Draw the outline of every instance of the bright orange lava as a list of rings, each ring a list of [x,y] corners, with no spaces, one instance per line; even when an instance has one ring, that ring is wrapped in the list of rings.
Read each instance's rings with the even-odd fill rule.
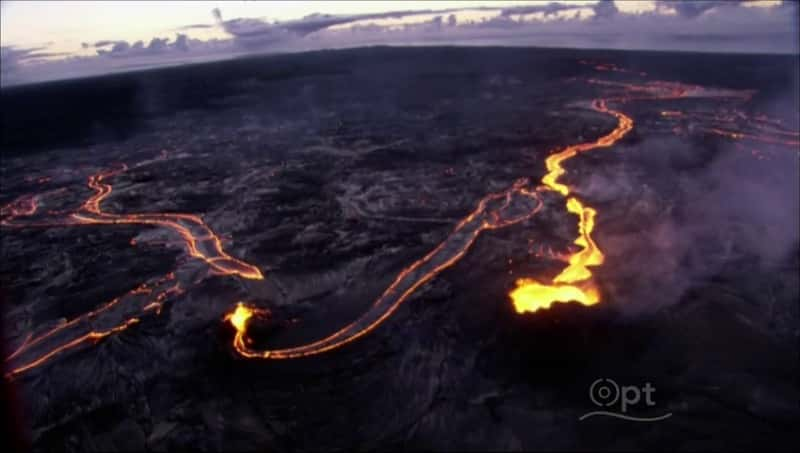
[[[245,331],[248,320],[252,317],[255,310],[241,303],[238,303],[233,313],[226,316],[226,320],[229,320],[234,327],[238,331]]]
[[[526,178],[519,180],[506,190],[488,195],[481,200],[475,210],[459,222],[445,240],[427,254],[402,270],[388,287],[359,318],[330,335],[314,342],[284,349],[255,349],[247,333],[252,321],[269,317],[269,311],[240,302],[223,318],[235,329],[234,348],[240,355],[249,358],[287,359],[318,354],[347,344],[371,332],[392,315],[402,303],[420,287],[461,259],[482,232],[514,225],[532,217],[542,208],[541,190],[555,191],[564,197],[567,211],[578,217],[578,236],[573,242],[579,250],[561,257],[568,265],[548,283],[529,278],[520,278],[509,295],[517,313],[531,313],[551,307],[554,303],[574,301],[589,306],[600,302],[600,293],[590,269],[603,263],[604,255],[592,238],[597,211],[572,195],[570,187],[558,180],[566,173],[563,164],[577,155],[594,149],[611,147],[632,130],[634,123],[631,117],[606,105],[611,102],[623,103],[639,99],[651,100],[693,97],[729,98],[747,101],[754,92],[704,88],[699,86],[659,81],[637,84],[589,79],[590,83],[619,91],[619,95],[593,100],[592,107],[595,111],[613,116],[618,122],[611,132],[593,141],[571,145],[549,156],[545,162],[547,172],[542,179],[542,186],[532,191]],[[189,255],[206,263],[215,274],[260,280],[264,277],[258,268],[228,255],[223,249],[220,238],[197,215],[165,213],[139,214],[115,214],[102,211],[101,204],[113,191],[106,179],[125,171],[127,166],[96,174],[89,178],[88,185],[95,192],[78,210],[65,219],[18,222],[18,218],[36,216],[43,194],[22,197],[0,209],[0,225],[11,227],[31,227],[106,224],[141,224],[165,227],[179,235]],[[153,311],[159,313],[165,301],[185,290],[177,280],[173,272],[163,277],[143,284],[97,309],[35,336],[31,335],[6,359],[13,364],[9,376],[14,376],[41,365],[60,353],[119,332],[138,322],[141,315]],[[784,145],[797,145],[800,134],[783,129],[779,121],[756,115],[752,120],[741,112],[725,116],[668,110],[660,115],[670,121],[685,121],[693,119],[712,123],[700,130],[738,140],[746,139]],[[751,123],[752,133],[731,131],[737,118]],[[600,71],[630,72],[612,65],[602,64],[595,68]]]
[[[533,312],[550,307],[553,303],[575,301],[589,306],[600,302],[600,293],[588,268],[603,264],[604,256],[591,237],[595,222],[596,210],[570,195],[570,188],[558,180],[566,172],[562,165],[567,160],[586,151],[613,146],[633,128],[633,119],[621,112],[608,108],[607,102],[626,102],[639,99],[651,100],[693,97],[715,97],[748,100],[754,92],[703,88],[699,86],[659,81],[637,84],[589,80],[589,82],[622,90],[621,95],[593,101],[592,108],[599,112],[609,114],[617,119],[617,125],[610,133],[593,141],[570,146],[546,158],[547,173],[542,179],[543,189],[555,191],[566,197],[567,211],[578,216],[578,237],[573,241],[580,249],[567,257],[568,266],[549,283],[543,283],[530,278],[519,279],[510,295],[517,312]],[[263,311],[240,302],[225,318],[236,331],[233,346],[238,353],[246,358],[283,359],[314,355],[342,346],[372,331],[392,314],[415,290],[463,257],[481,231],[511,225],[530,217],[542,207],[537,191],[532,191],[525,187],[524,181],[518,181],[514,186],[502,193],[489,195],[479,203],[478,208],[460,222],[446,240],[425,256],[400,272],[394,281],[363,316],[331,335],[315,342],[295,347],[275,350],[253,348],[247,333],[250,322],[262,316]],[[511,198],[521,196],[537,200],[537,205],[518,218],[504,219],[502,213],[513,205]],[[498,200],[505,200],[493,211],[490,205]],[[671,112],[667,116],[682,116]]]
[[[532,312],[551,307],[553,303],[573,301],[586,305],[597,304],[600,299],[599,290],[591,279],[592,275],[588,267],[601,265],[605,257],[591,238],[596,212],[593,208],[585,206],[575,196],[567,198],[567,210],[579,216],[579,237],[573,242],[582,249],[569,258],[569,265],[548,285],[527,277],[516,281],[516,288],[509,293],[517,313]],[[610,100],[625,102],[638,99],[673,99],[690,97],[731,98],[747,101],[755,92],[708,88],[672,82],[655,81],[640,85],[591,79],[590,83],[623,89],[623,94]],[[593,102],[593,108],[597,111],[613,115],[618,121],[616,129],[595,141],[571,146],[547,158],[546,165],[548,172],[542,179],[544,185],[566,197],[571,193],[568,186],[557,181],[565,172],[562,163],[578,154],[589,150],[612,146],[633,129],[633,119],[623,113],[608,108],[605,100],[599,99]],[[705,128],[709,132],[735,139],[748,139],[781,145],[796,146],[798,141],[730,131],[717,128]],[[761,131],[797,138],[797,132],[783,130],[774,125],[765,126],[766,118],[758,118],[755,127]],[[686,116],[682,111],[661,111],[662,117],[681,118]],[[748,118],[740,112],[743,119]]]
[[[569,257],[569,265],[548,285],[529,278],[519,279],[516,283],[516,288],[509,293],[517,313],[535,312],[543,308],[548,308],[555,302],[575,301],[585,305],[592,305],[599,302],[599,291],[591,280],[592,275],[588,267],[602,265],[604,256],[591,237],[595,222],[596,210],[584,204],[574,196],[567,198],[566,205],[568,211],[578,216],[579,220],[578,225],[579,235],[574,241],[581,249]],[[548,157],[545,163],[548,171],[542,179],[542,183],[548,188],[557,192],[566,197],[571,193],[568,186],[557,181],[566,172],[561,163],[581,153],[597,148],[610,147],[633,129],[633,120],[621,112],[609,109],[604,100],[595,100],[592,107],[599,112],[610,114],[617,118],[618,122],[614,130],[592,142],[569,146],[563,150]]]
[[[183,239],[190,256],[203,260],[213,269],[223,275],[235,275],[248,279],[263,279],[263,275],[258,268],[230,256],[224,252],[220,239],[203,221],[199,216],[188,214],[112,214],[101,211],[100,203],[112,193],[112,186],[104,182],[105,178],[115,175],[128,168],[124,165],[122,170],[111,171],[94,175],[89,178],[88,185],[97,192],[83,204],[83,211],[72,215],[78,223],[93,224],[146,224],[163,226],[178,233]]]
[[[190,256],[204,261],[216,274],[242,277],[248,279],[264,279],[258,268],[228,255],[222,248],[221,240],[203,221],[199,216],[187,214],[115,214],[103,212],[100,205],[112,192],[112,186],[103,180],[127,170],[124,164],[121,169],[99,173],[89,177],[88,186],[96,192],[76,211],[66,219],[25,222],[18,222],[16,218],[33,216],[38,210],[38,196],[23,197],[3,207],[0,212],[3,217],[1,224],[8,227],[30,227],[108,224],[142,224],[166,227],[180,235]],[[25,340],[6,360],[14,362],[7,376],[12,377],[43,364],[58,354],[88,342],[95,342],[110,335],[120,332],[139,321],[139,315],[134,316],[111,313],[115,310],[121,311],[120,302],[125,300],[127,305],[138,305],[140,314],[154,311],[158,313],[168,297],[180,294],[184,291],[172,272],[150,283],[145,283],[123,295],[104,304],[98,308],[35,336],[29,335]],[[108,328],[96,329],[91,326],[101,314],[121,318]]]
[[[429,253],[401,271],[393,282],[361,317],[325,338],[305,345],[283,349],[269,350],[256,350],[248,345],[247,329],[251,319],[258,318],[262,311],[240,303],[225,318],[236,330],[233,346],[240,355],[250,358],[288,359],[318,354],[347,344],[371,332],[387,319],[418,288],[461,259],[482,231],[501,228],[516,224],[531,217],[541,208],[542,204],[538,194],[528,189],[525,179],[518,181],[505,191],[489,195],[482,199],[475,210],[459,222],[447,238]]]

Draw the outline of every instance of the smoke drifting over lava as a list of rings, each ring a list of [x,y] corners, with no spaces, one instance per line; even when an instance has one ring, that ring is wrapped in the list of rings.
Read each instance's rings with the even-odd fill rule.
[[[625,304],[614,304],[622,312],[632,314],[652,314],[670,305],[680,303],[688,290],[713,278],[726,267],[744,262],[754,272],[768,274],[796,262],[799,249],[797,206],[800,154],[791,150],[778,150],[768,159],[754,160],[751,151],[721,140],[714,151],[670,137],[648,138],[625,148],[627,161],[621,165],[597,168],[577,190],[588,199],[611,203],[628,202],[630,207],[621,216],[601,221],[599,243],[608,253],[613,291],[623,298],[611,297],[611,301],[624,300]],[[642,172],[633,171],[632,167],[652,169],[647,174],[658,174],[658,179],[644,178]]]

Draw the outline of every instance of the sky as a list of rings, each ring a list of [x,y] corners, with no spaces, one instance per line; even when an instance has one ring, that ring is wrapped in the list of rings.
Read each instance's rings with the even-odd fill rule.
[[[743,2],[721,1],[694,1],[684,2],[649,0],[482,1],[478,0],[440,1],[119,1],[4,1],[0,2],[0,86],[124,71],[130,69],[223,59],[251,53],[285,52],[379,44],[400,45],[452,44],[457,45],[524,45],[528,46],[742,52],[798,53],[797,4],[775,0]]]

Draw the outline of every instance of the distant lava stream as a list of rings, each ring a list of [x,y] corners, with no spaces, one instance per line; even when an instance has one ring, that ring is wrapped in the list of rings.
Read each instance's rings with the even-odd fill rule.
[[[74,213],[63,219],[49,219],[28,222],[16,220],[21,217],[30,217],[37,213],[39,196],[24,196],[0,209],[3,218],[0,224],[7,227],[43,227],[106,224],[141,224],[165,227],[177,233],[182,237],[189,255],[206,262],[215,274],[234,276],[249,279],[264,279],[258,268],[228,255],[223,249],[219,238],[197,215],[168,213],[142,214],[113,214],[102,211],[100,203],[112,193],[113,187],[104,180],[127,170],[124,164],[120,169],[102,172],[89,177],[88,186],[96,192]],[[42,364],[61,353],[87,343],[92,343],[119,332],[138,322],[141,315],[151,311],[158,313],[168,297],[182,293],[184,289],[176,279],[173,272],[162,277],[142,284],[133,290],[104,304],[97,309],[36,335],[30,334],[6,360],[11,365],[7,376],[12,377]]]
[[[104,179],[126,170],[126,165],[120,170],[107,172],[94,175],[89,178],[88,185],[97,192],[83,204],[82,210],[71,216],[77,223],[88,224],[142,224],[162,226],[177,232],[183,239],[191,256],[203,260],[216,272],[222,275],[235,275],[248,279],[263,279],[263,275],[258,268],[230,256],[224,252],[220,239],[203,221],[199,216],[188,214],[112,214],[103,212],[100,207],[100,203],[112,192],[112,186],[104,182]]]

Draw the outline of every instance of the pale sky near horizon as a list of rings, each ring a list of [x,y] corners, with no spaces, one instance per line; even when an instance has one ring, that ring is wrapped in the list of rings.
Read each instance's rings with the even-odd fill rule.
[[[483,6],[498,7],[547,3],[551,1],[492,1],[468,0],[446,1],[273,1],[266,2],[244,1],[17,1],[3,0],[0,15],[0,42],[2,46],[29,47],[46,46],[50,52],[78,52],[82,42],[93,42],[103,40],[149,41],[152,37],[173,37],[179,27],[191,24],[213,24],[211,9],[219,7],[226,18],[246,17],[285,21],[299,18],[316,12],[331,14],[358,14],[402,10],[464,8]],[[648,0],[615,2],[620,10],[632,12],[653,9],[653,2]],[[192,30],[192,36],[203,39],[227,37],[220,29]],[[597,1],[563,0],[558,3],[576,3],[593,4]]]
[[[411,45],[422,43],[477,45],[485,41],[498,45],[532,45],[550,47],[605,48],[721,52],[798,53],[797,5],[776,0],[750,0],[706,3],[645,0],[613,0],[616,7],[593,0],[524,0],[308,1],[24,1],[0,0],[0,86],[101,74],[112,72],[230,58],[243,54],[295,51],[366,45]],[[413,10],[435,13],[388,18],[365,18],[314,28],[314,20],[285,24],[315,13],[346,16]],[[443,10],[455,10],[455,26],[430,27]],[[501,8],[538,5],[510,18],[499,18]],[[220,8],[226,23],[217,25],[212,15],[213,8]],[[355,28],[351,34],[336,30],[370,23],[376,26]],[[548,7],[549,3],[575,5],[566,8]],[[257,19],[246,23],[228,20],[238,18]],[[301,31],[312,23],[309,36]],[[284,22],[283,26],[271,26],[272,21]]]

